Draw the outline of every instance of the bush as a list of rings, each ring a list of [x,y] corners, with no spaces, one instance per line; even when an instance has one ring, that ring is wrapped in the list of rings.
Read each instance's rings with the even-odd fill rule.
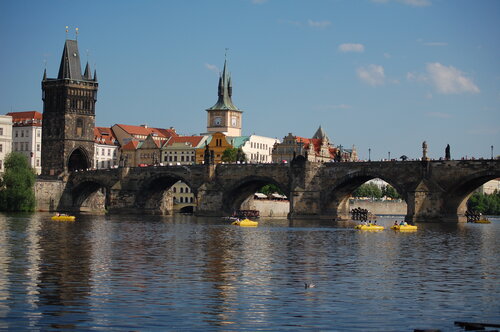
[[[5,171],[0,181],[0,211],[9,211],[30,212],[35,210],[35,202],[34,185],[36,177],[34,170],[30,166],[25,156],[16,152],[12,152],[7,157],[5,161]]]

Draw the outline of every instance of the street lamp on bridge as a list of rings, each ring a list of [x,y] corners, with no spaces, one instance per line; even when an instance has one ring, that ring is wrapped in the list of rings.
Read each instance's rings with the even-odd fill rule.
[[[369,153],[369,160],[367,161],[371,161],[371,148],[368,149]]]
[[[390,158],[390,150],[388,153],[388,161],[392,160]]]
[[[491,145],[491,160],[493,160],[493,151],[494,147],[495,146]]]

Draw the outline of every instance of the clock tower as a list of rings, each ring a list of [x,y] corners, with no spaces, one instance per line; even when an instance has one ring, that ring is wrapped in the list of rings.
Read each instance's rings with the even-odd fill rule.
[[[228,136],[236,137],[241,136],[242,120],[242,115],[243,111],[238,109],[233,103],[231,99],[232,95],[232,88],[231,77],[227,70],[227,64],[225,59],[224,67],[219,79],[218,90],[218,100],[216,104],[206,110],[208,114],[207,123],[207,132],[210,133],[221,132]]]

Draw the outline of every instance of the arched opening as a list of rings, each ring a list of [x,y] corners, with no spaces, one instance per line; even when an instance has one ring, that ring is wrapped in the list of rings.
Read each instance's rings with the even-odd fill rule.
[[[483,215],[490,214],[496,215],[500,214],[499,207],[494,203],[500,201],[500,174],[487,173],[477,174],[467,179],[463,180],[452,189],[444,199],[443,214],[445,221],[464,222],[473,220],[467,216],[470,214],[479,213]]]
[[[283,218],[287,217],[290,210],[289,193],[289,189],[270,178],[260,177],[249,177],[244,179],[237,184],[230,190],[225,192],[223,200],[223,207],[225,215],[236,215],[254,217],[258,216]]]
[[[179,180],[168,190],[168,195],[171,195],[173,198],[173,205],[172,209],[174,213],[193,213],[195,209],[196,205],[196,201],[195,196],[189,185],[184,182]]]
[[[73,208],[75,211],[86,212],[98,213],[102,213],[106,212],[109,203],[108,190],[106,187],[99,183],[91,181],[87,181],[76,186],[72,191],[72,196]]]
[[[184,180],[176,177],[164,176],[163,177],[153,178],[146,182],[142,188],[137,194],[135,206],[145,213],[150,214],[171,215],[175,212],[180,212],[181,209],[185,207],[190,207],[193,211],[197,205],[196,192],[192,190],[190,185]]]
[[[82,170],[89,168],[90,168],[90,163],[88,159],[87,155],[82,148],[76,148],[72,153],[69,158],[68,163],[68,169],[69,171]]]
[[[407,215],[406,193],[395,185],[374,175],[363,175],[352,176],[338,182],[322,200],[322,205],[321,209],[323,218],[338,220],[348,220],[353,218],[358,219],[360,215],[366,214],[369,217],[379,215]],[[356,211],[361,211],[361,214],[355,214]]]

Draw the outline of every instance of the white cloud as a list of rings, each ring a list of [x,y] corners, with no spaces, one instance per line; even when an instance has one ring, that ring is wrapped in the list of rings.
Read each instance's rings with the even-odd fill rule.
[[[439,63],[428,63],[426,67],[429,78],[431,82],[435,87],[439,93],[446,94],[456,94],[465,92],[474,93],[479,93],[480,89],[468,78],[459,70],[451,66],[445,66]]]
[[[429,0],[392,0],[393,1],[395,1],[403,4],[412,6],[417,7],[422,7],[431,5],[431,1]],[[386,3],[390,2],[391,0],[377,0],[372,0],[372,2],[379,3]]]
[[[427,116],[437,118],[446,119],[451,118],[451,115],[447,113],[439,112],[429,112],[428,111]]]
[[[364,52],[364,46],[363,44],[355,43],[344,43],[339,46],[339,50],[343,52]]]
[[[372,85],[372,86],[383,85],[385,81],[384,67],[377,65],[372,64],[366,67],[359,67],[357,70],[357,74],[360,79],[366,83]]]
[[[324,21],[314,21],[309,19],[308,22],[309,26],[317,28],[325,28],[330,25],[331,25],[331,22],[326,20]]]
[[[220,70],[218,68],[216,65],[212,65],[212,64],[205,63],[205,67],[209,70],[214,72],[218,74]]]

